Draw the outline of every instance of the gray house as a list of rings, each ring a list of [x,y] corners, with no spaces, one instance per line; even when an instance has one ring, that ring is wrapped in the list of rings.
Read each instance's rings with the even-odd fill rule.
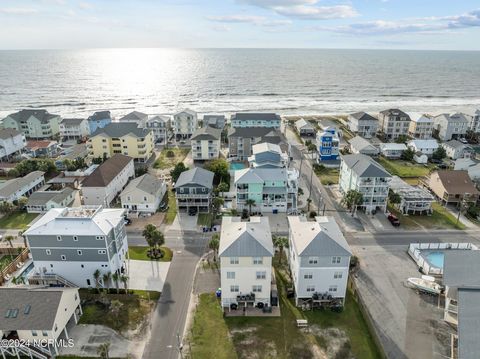
[[[288,155],[282,151],[279,145],[265,142],[254,145],[252,148],[253,150],[253,155],[248,159],[250,167],[259,168],[284,168],[288,166]]]
[[[365,138],[369,138],[374,137],[378,129],[379,123],[378,119],[364,112],[358,112],[349,115],[348,120],[347,127],[353,132]]]
[[[136,123],[139,127],[144,128],[148,119],[148,115],[144,113],[138,111],[134,111],[119,119],[119,122],[123,122]]]
[[[181,173],[175,185],[175,189],[177,202],[177,208],[180,210],[188,210],[191,208],[195,208],[200,212],[208,212],[210,208],[213,186],[214,173],[198,167]]]
[[[247,160],[252,154],[252,149],[253,145],[264,142],[271,143],[279,145],[288,151],[288,145],[280,131],[272,128],[260,127],[247,127],[243,128],[230,128],[228,133],[229,149],[229,157],[241,161]]]
[[[226,120],[224,115],[204,115],[203,118],[203,127],[207,127],[208,126],[216,128],[221,130],[225,127]]]
[[[316,130],[314,126],[309,122],[302,118],[295,122],[295,126],[298,133],[302,136],[315,136],[316,134]]]
[[[471,116],[460,113],[453,114],[442,114],[434,117],[434,131],[438,136],[440,140],[444,141],[448,141],[452,139],[458,139],[464,137],[468,129],[470,128],[472,120]]]
[[[69,187],[66,187],[59,191],[38,191],[33,193],[29,198],[26,206],[28,213],[43,213],[53,208],[63,208],[68,206],[74,201],[75,197],[77,191]]]
[[[348,141],[349,143],[350,151],[354,154],[362,154],[371,156],[375,156],[379,154],[380,150],[369,142],[369,141],[364,138],[360,136],[356,136],[354,137]]]

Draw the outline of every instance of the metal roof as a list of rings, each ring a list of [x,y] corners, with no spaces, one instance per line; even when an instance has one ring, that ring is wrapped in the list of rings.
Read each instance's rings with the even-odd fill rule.
[[[458,290],[458,358],[463,359],[478,359],[480,351],[480,333],[478,330],[478,324],[480,320],[480,288],[474,289],[467,289],[463,288]]]
[[[444,253],[444,268],[443,281],[446,286],[453,287],[476,287],[480,288],[480,276],[478,275],[480,272],[480,250],[446,250]]]
[[[284,168],[245,168],[247,169],[238,170],[234,172],[235,176],[234,180],[235,184],[262,183],[266,181],[277,181],[282,180],[286,182],[287,180],[287,170]]]
[[[392,176],[378,163],[369,157],[365,155],[361,154],[354,154],[352,155],[347,155],[341,156],[342,161],[354,172],[360,177],[379,177],[388,178]]]

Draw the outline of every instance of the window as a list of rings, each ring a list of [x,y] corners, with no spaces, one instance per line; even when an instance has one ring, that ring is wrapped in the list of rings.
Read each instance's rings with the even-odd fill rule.
[[[54,329],[56,332],[58,329],[58,327],[56,323]]]
[[[239,292],[239,286],[237,285],[231,285],[230,287],[230,291],[233,292]]]
[[[82,255],[82,250],[77,250],[77,254],[80,255]]]
[[[255,265],[259,265],[263,264],[263,257],[253,257],[253,264]]]
[[[57,241],[62,241],[62,237],[61,236],[57,236]]]
[[[50,249],[46,249],[46,253],[47,255],[51,255],[51,250]]]
[[[252,287],[252,291],[255,293],[256,292],[262,292],[262,286],[260,285],[253,285]]]
[[[335,272],[334,275],[334,279],[341,279],[343,277],[343,273],[341,272]]]
[[[32,336],[37,336],[38,335],[36,330],[32,330],[31,332]]]
[[[98,250],[98,254],[106,254],[106,250]]]
[[[73,236],[73,240],[76,241],[78,241],[78,236]]]
[[[87,281],[87,286],[90,286],[91,284],[91,283],[90,279],[85,280]]]
[[[313,274],[311,273],[308,273],[304,274],[304,279],[313,279]]]
[[[331,285],[333,286],[329,286],[329,290],[327,291],[332,292],[337,292],[337,288],[339,288],[335,285]]]
[[[81,268],[84,268],[84,264],[81,264]]]
[[[143,201],[147,201],[147,197],[145,195],[143,199],[145,200]]]
[[[230,257],[230,264],[239,264],[239,258],[237,257]]]
[[[227,279],[235,279],[235,272],[227,272]]]
[[[318,264],[318,257],[309,257],[309,264]]]
[[[335,257],[332,257],[332,264],[339,264],[341,261],[341,257],[337,256],[333,256]]]
[[[264,271],[260,271],[256,272],[256,279],[266,279],[266,272]]]
[[[307,286],[306,291],[309,292],[313,292],[315,291],[315,287],[313,286]]]
[[[42,331],[42,336],[48,336],[48,332],[46,331]]]
[[[61,255],[61,259],[62,261],[66,261],[66,256],[65,255]]]
[[[96,236],[96,240],[104,240],[104,236]]]

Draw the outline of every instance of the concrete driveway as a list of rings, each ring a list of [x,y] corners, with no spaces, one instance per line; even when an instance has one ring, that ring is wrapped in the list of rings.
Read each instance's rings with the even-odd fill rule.
[[[197,224],[198,216],[199,215],[191,216],[187,214],[189,213],[181,213],[179,212],[176,217],[171,227],[173,229],[179,229],[185,231],[196,231],[198,228]]]
[[[162,292],[166,277],[170,266],[170,262],[149,261],[139,260],[129,260],[129,288],[137,290],[145,290]]]

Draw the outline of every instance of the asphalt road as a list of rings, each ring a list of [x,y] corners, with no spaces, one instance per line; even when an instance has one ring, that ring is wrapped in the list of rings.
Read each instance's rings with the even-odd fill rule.
[[[205,250],[209,236],[195,231],[181,231],[170,230],[165,233],[167,246],[174,250],[174,256],[164,286],[162,294],[152,317],[150,338],[143,353],[143,359],[175,359],[179,357],[177,334],[182,338],[192,289],[195,270],[198,261]],[[145,241],[141,235],[129,232],[128,236],[130,245],[140,244],[144,245]]]

